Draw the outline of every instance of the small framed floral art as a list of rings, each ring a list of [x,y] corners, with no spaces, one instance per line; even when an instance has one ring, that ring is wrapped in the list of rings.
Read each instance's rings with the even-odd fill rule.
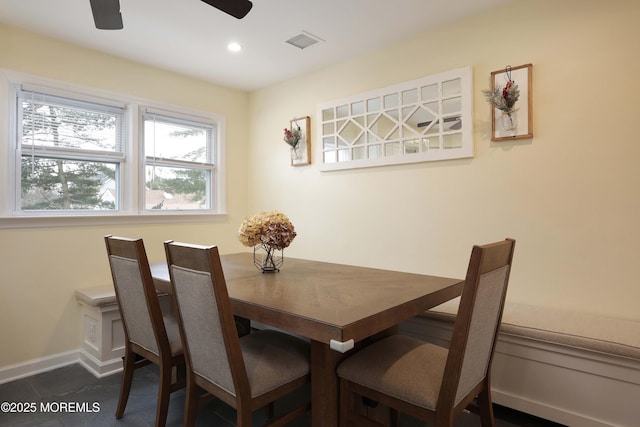
[[[294,166],[308,165],[311,163],[310,156],[310,117],[307,116],[291,119],[289,128],[285,128],[283,138],[284,142],[288,144],[290,148],[291,160],[291,165]]]
[[[532,99],[532,63],[515,67],[507,66],[503,69],[491,73],[491,89],[483,91],[488,103],[493,107],[491,112],[492,126],[492,141],[504,141],[518,139],[533,138]]]

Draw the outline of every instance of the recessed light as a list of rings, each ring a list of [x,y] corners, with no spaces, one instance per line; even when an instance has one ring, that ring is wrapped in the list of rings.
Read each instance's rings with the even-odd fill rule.
[[[242,46],[238,43],[236,42],[232,42],[227,45],[227,49],[232,52],[238,52],[242,50]]]

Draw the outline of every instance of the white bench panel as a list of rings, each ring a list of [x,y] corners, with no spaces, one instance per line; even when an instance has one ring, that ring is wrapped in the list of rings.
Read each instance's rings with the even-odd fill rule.
[[[640,398],[640,358],[628,357],[640,353],[640,349],[614,340],[629,338],[632,345],[636,336],[640,337],[640,323],[623,319],[618,323],[609,317],[599,323],[592,316],[573,313],[547,314],[549,310],[512,305],[504,308],[503,329],[499,334],[492,370],[492,390],[494,402],[550,420],[570,426],[591,427],[617,426],[622,427],[637,427],[639,418],[635,411]],[[449,342],[458,302],[454,300],[400,325],[400,332],[446,347]],[[596,322],[598,326],[591,329],[590,336],[583,337],[538,329],[544,321],[551,327],[573,333],[579,330],[586,331],[585,324]],[[556,328],[548,321],[553,320],[563,322],[561,327]],[[521,324],[528,319],[533,319],[534,328]],[[613,329],[612,337],[607,337],[607,328]],[[620,327],[631,330],[620,331]]]

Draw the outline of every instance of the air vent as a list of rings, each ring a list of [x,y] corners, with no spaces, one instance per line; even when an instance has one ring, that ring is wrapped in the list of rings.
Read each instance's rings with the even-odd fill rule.
[[[300,49],[304,49],[311,46],[323,41],[323,40],[304,31],[303,31],[298,34],[285,41],[286,42]]]

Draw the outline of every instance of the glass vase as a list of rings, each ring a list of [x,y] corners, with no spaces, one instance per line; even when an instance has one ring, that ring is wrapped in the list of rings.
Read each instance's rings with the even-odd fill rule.
[[[504,111],[501,112],[502,114],[501,120],[503,129],[510,134],[515,135],[518,127],[518,123],[517,110],[512,110],[508,112]]]
[[[299,145],[296,145],[291,147],[291,157],[292,161],[295,161],[300,160]]]
[[[253,255],[254,265],[264,273],[273,272],[279,272],[279,269],[282,265],[284,260],[283,255],[283,250],[274,248],[263,244],[254,246],[254,257]]]

